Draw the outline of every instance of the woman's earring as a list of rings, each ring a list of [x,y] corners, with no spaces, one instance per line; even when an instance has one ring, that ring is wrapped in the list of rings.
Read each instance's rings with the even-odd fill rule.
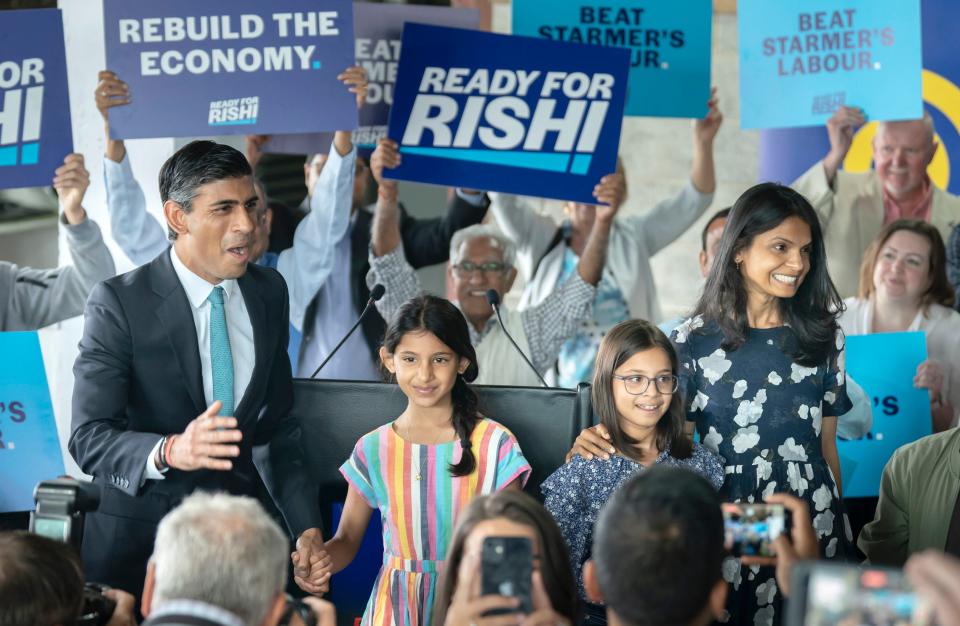
[[[741,262],[740,260],[736,260],[735,262],[735,266],[738,272],[739,271],[740,271]]]

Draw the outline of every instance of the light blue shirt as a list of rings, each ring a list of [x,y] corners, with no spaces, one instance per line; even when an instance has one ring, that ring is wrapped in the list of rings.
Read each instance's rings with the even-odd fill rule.
[[[291,343],[296,340],[302,325],[307,306],[327,279],[333,267],[334,248],[332,242],[341,240],[348,230],[355,171],[356,147],[342,158],[332,146],[311,200],[311,212],[299,224],[295,233],[293,247],[279,253],[275,266],[287,283],[290,303]],[[144,194],[133,174],[128,155],[119,164],[104,157],[104,174],[107,193],[107,204],[113,238],[124,253],[137,265],[142,265],[152,260],[169,246],[164,229],[159,222],[147,213]]]

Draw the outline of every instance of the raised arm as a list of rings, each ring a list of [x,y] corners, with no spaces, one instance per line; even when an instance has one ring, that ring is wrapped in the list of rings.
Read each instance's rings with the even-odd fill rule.
[[[113,107],[127,105],[130,101],[128,86],[111,71],[101,71],[98,76],[99,80],[95,93],[95,100],[104,122],[106,148],[103,162],[108,214],[113,238],[121,249],[134,264],[142,265],[150,261],[169,246],[163,226],[154,218],[148,214],[144,194],[133,173],[123,140],[111,138],[110,133],[108,110]]]
[[[64,165],[57,169],[53,184],[59,195],[66,238],[73,265],[50,270],[39,270],[28,268],[16,268],[12,292],[8,300],[7,326],[1,330],[32,330],[79,315],[83,310],[84,303],[96,283],[113,276],[116,270],[113,259],[103,240],[98,226],[88,217],[81,203],[90,180],[81,154],[71,154],[65,158]]]

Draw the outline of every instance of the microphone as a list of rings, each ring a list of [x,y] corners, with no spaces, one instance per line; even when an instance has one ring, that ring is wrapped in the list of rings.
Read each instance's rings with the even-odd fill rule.
[[[383,297],[386,291],[384,286],[378,283],[371,289],[369,298],[358,318],[351,328],[312,374],[309,379],[315,378],[320,371],[332,358],[357,328],[373,305]]]
[[[532,363],[524,353],[507,330],[502,319],[500,309],[500,298],[499,293],[493,288],[487,290],[486,295],[487,301],[493,309],[497,317],[498,322],[501,328],[514,347],[539,380],[544,387],[550,387]]]

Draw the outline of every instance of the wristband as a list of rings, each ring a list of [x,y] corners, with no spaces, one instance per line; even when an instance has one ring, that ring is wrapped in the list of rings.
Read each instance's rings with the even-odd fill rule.
[[[173,435],[169,436],[164,436],[161,443],[160,450],[160,467],[158,468],[160,472],[165,472],[170,469],[169,458],[170,446],[171,448],[175,437],[176,436]]]

